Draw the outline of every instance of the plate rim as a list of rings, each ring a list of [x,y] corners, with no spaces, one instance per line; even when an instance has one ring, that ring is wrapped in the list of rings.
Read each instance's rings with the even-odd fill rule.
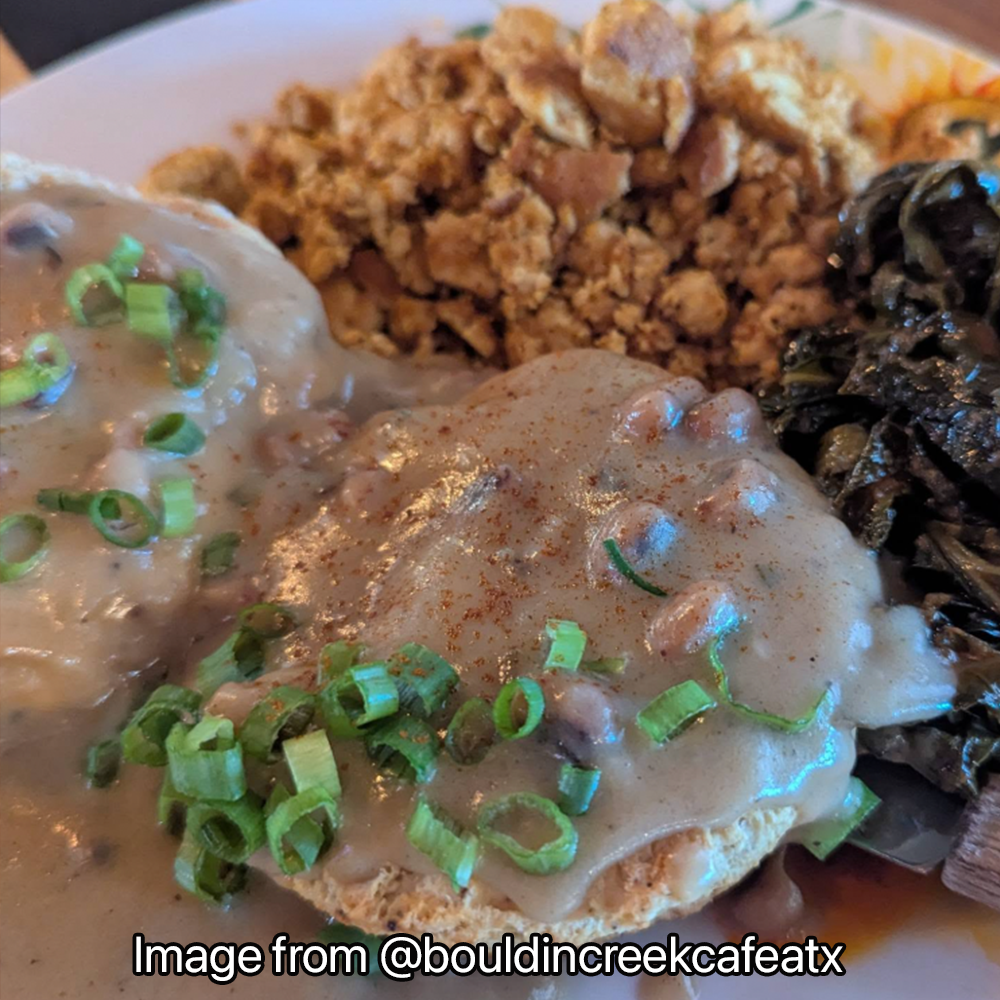
[[[122,30],[59,58],[14,86],[0,97],[0,109],[18,102],[23,95],[108,53],[127,46],[145,37],[168,29],[176,23],[212,17],[220,12],[247,9],[251,6],[310,4],[316,0],[207,0],[195,7],[184,7],[163,14],[151,20]],[[982,61],[1000,73],[1000,53],[980,48],[957,34],[905,13],[881,9],[859,0],[811,0],[819,7],[848,10],[875,23],[906,29],[930,42],[945,43],[952,51],[965,53]],[[529,4],[545,8],[545,0],[529,0]],[[2,138],[2,121],[0,121],[0,138]]]

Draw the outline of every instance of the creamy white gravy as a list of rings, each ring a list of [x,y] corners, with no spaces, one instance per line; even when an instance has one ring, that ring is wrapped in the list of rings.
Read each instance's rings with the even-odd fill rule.
[[[589,815],[576,820],[581,842],[575,865],[559,876],[532,877],[488,851],[476,877],[534,917],[553,921],[575,910],[594,878],[610,864],[673,830],[729,822],[759,804],[793,804],[803,823],[833,810],[842,800],[854,758],[853,728],[933,716],[953,693],[950,668],[931,648],[916,610],[886,606],[877,565],[833,516],[804,473],[772,446],[752,399],[736,391],[709,398],[695,382],[667,378],[657,368],[595,351],[552,356],[491,381],[453,405],[414,406],[457,394],[448,378],[418,379],[338,350],[327,339],[316,294],[279,258],[206,224],[81,188],[53,187],[30,198],[72,220],[50,253],[0,250],[0,314],[5,352],[13,357],[43,328],[61,334],[78,366],[72,385],[55,407],[3,412],[2,514],[31,508],[38,488],[112,486],[147,496],[162,475],[192,474],[202,508],[196,535],[133,552],[106,546],[83,518],[52,515],[52,553],[38,572],[3,588],[0,724],[8,744],[2,780],[3,992],[6,996],[175,995],[177,981],[135,981],[127,973],[127,940],[134,929],[170,940],[268,940],[279,929],[311,936],[317,917],[260,878],[229,915],[179,897],[169,875],[174,843],[153,828],[154,774],[131,773],[111,792],[84,792],[76,764],[89,738],[106,733],[125,708],[108,695],[145,667],[183,682],[199,653],[223,637],[238,606],[263,594],[295,605],[304,624],[278,655],[280,681],[311,674],[321,644],[338,637],[360,638],[374,655],[388,655],[407,641],[423,642],[453,662],[462,679],[457,698],[494,695],[503,682],[522,673],[538,677],[547,695],[547,719],[532,737],[499,747],[479,766],[460,768],[443,755],[427,794],[470,826],[482,801],[515,790],[554,796],[559,764],[568,758],[602,767],[603,783]],[[156,353],[119,326],[86,331],[68,322],[61,291],[72,268],[105,256],[123,231],[143,240],[167,267],[196,263],[229,298],[230,317],[219,374],[202,397],[185,397],[171,387]],[[402,835],[415,789],[380,777],[357,744],[336,744],[344,781],[344,826],[326,862],[341,880],[365,879],[386,861],[432,870]],[[830,690],[817,722],[802,734],[784,735],[720,707],[666,747],[653,746],[634,726],[635,711],[666,688],[690,677],[711,688],[704,645],[720,634],[736,697],[766,711],[796,717]],[[543,673],[545,621],[551,617],[577,620],[589,635],[588,656],[625,657],[625,674],[609,679]],[[138,442],[150,418],[176,409],[188,412],[210,433],[206,451],[183,461],[147,454]],[[199,585],[198,554],[205,538],[235,528],[247,538],[238,573],[219,584]],[[609,537],[668,598],[647,594],[610,569],[602,541]],[[221,711],[246,712],[246,693],[228,691],[216,699]],[[271,995],[272,980],[240,981],[240,996]],[[398,406],[352,433],[351,424],[388,405]],[[691,858],[687,876],[696,881],[712,859]],[[329,983],[301,981],[296,995],[325,990]],[[215,996],[209,984],[187,981],[183,989]],[[2,208],[25,210],[26,196],[13,195]],[[527,986],[491,983],[519,996]]]
[[[272,590],[282,601],[308,609],[308,621],[288,655],[311,671],[321,643],[340,636],[363,640],[372,656],[387,656],[407,641],[421,642],[453,661],[462,678],[459,695],[493,697],[502,683],[522,673],[538,677],[547,699],[546,721],[532,737],[504,744],[475,767],[460,767],[444,756],[427,794],[470,826],[482,802],[518,790],[554,797],[560,758],[601,767],[602,786],[588,815],[575,822],[581,838],[577,861],[567,871],[542,878],[523,873],[503,856],[487,852],[476,874],[503,896],[540,921],[572,914],[595,877],[612,863],[673,830],[730,823],[755,806],[791,804],[806,823],[840,805],[855,758],[853,729],[938,714],[953,692],[951,670],[932,648],[917,609],[885,606],[878,564],[853,538],[801,470],[773,446],[752,397],[733,389],[710,398],[696,382],[667,377],[655,367],[597,352],[572,352],[543,359],[491,380],[458,404],[375,416],[338,454],[344,480],[308,523],[276,540],[267,565]],[[336,747],[347,773],[342,846],[326,863],[344,881],[370,877],[386,859],[429,872],[429,861],[408,845],[403,830],[414,800],[413,787],[380,781],[358,745]],[[712,689],[706,642],[726,633],[723,654],[736,698],[758,709],[797,719],[829,688],[826,707],[807,731],[789,736],[721,707],[664,748],[653,744],[634,726],[635,713],[666,688],[692,677]],[[612,680],[542,670],[549,618],[576,620],[589,636],[588,656],[626,658],[625,672]],[[602,541],[614,537],[636,570],[670,594],[662,599],[640,589],[611,569]],[[693,880],[706,875],[711,858],[692,858],[687,868]]]
[[[331,341],[316,291],[286,262],[266,246],[178,213],[82,188],[61,186],[4,196],[4,232],[0,239],[0,328],[5,359],[15,361],[31,337],[48,330],[62,337],[76,366],[72,383],[55,407],[8,407],[0,418],[2,514],[33,509],[39,488],[125,489],[156,508],[156,482],[175,476],[192,476],[201,513],[194,534],[180,539],[159,539],[153,547],[130,552],[103,543],[85,516],[48,517],[52,540],[49,558],[30,576],[5,588],[0,691],[7,738],[13,737],[22,710],[91,703],[104,697],[122,675],[182,654],[200,620],[213,621],[247,598],[230,577],[222,586],[200,588],[199,556],[204,543],[218,532],[236,530],[244,536],[240,565],[254,566],[256,550],[306,505],[326,456],[357,419],[382,407],[455,392],[456,375],[445,371],[405,375],[374,358],[354,358]],[[123,232],[145,243],[148,275],[168,277],[179,267],[198,267],[228,299],[227,329],[221,347],[218,372],[203,393],[185,394],[170,383],[162,350],[120,323],[92,328],[73,326],[63,291],[75,267],[104,260]],[[176,458],[140,446],[148,422],[170,412],[185,412],[208,436],[206,448],[188,458]],[[55,237],[25,246],[15,230],[34,225],[57,231]]]

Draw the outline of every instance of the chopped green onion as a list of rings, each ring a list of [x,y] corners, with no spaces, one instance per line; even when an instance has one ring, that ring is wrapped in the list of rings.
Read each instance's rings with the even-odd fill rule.
[[[578,834],[571,821],[553,801],[533,793],[523,792],[510,794],[485,804],[479,811],[478,828],[480,838],[486,843],[503,851],[523,870],[531,874],[545,875],[564,870],[574,861],[578,843]],[[528,848],[512,836],[498,829],[499,823],[518,811],[534,813],[555,827],[555,836],[538,848]]]
[[[436,759],[439,750],[439,739],[436,731],[423,720],[407,715],[401,715],[389,719],[373,728],[366,736],[366,747],[370,757],[381,767],[389,770],[405,781],[420,783],[430,782],[437,770]]]
[[[230,571],[235,564],[235,557],[242,540],[238,532],[231,531],[221,533],[211,538],[202,550],[201,557],[201,572],[203,577],[215,577],[224,575]]]
[[[363,726],[395,714],[399,708],[399,694],[396,684],[389,676],[385,664],[368,664],[351,668],[330,683],[320,693],[320,702],[327,728],[333,737],[347,739],[360,735]]]
[[[881,803],[881,799],[858,778],[852,776],[849,781],[848,793],[842,808],[835,817],[816,821],[806,825],[795,832],[794,838],[820,860],[826,860],[832,852],[842,845]]]
[[[135,277],[145,253],[144,244],[127,234],[122,234],[117,244],[106,261],[108,267],[116,277],[122,280]]]
[[[122,754],[120,739],[107,739],[92,744],[88,747],[85,764],[85,776],[88,787],[95,788],[105,788],[112,784],[118,776]]]
[[[283,749],[285,758],[297,792],[302,792],[315,787],[324,788],[335,799],[341,795],[341,786],[336,762],[326,733],[322,730],[315,731],[285,741]]]
[[[603,543],[613,565],[621,575],[643,590],[655,596],[664,597],[668,596],[667,592],[654,584],[644,579],[628,562],[614,539],[608,538]]]
[[[189,797],[178,792],[171,781],[169,771],[165,771],[157,802],[157,821],[170,835],[177,836],[183,834],[186,824],[187,811],[194,800]]]
[[[247,869],[245,865],[234,865],[212,854],[188,834],[182,842],[174,863],[175,880],[182,888],[206,902],[228,908],[232,895],[244,889],[247,879]]]
[[[339,676],[358,663],[364,649],[363,644],[344,640],[326,644],[321,650],[318,668],[318,679],[321,683],[326,680],[331,680]]]
[[[756,710],[743,703],[736,701],[731,692],[728,676],[718,652],[719,642],[715,641],[709,646],[708,655],[720,693],[727,705],[738,713],[773,729],[790,734],[794,734],[802,732],[812,725],[830,694],[829,687],[824,691],[806,715],[796,719],[791,719],[760,710]]]
[[[290,686],[280,686],[273,690],[253,707],[239,731],[239,739],[248,755],[268,763],[276,763],[280,756],[279,748],[282,741],[300,735],[311,721],[316,709],[316,700],[309,692]]]
[[[0,520],[0,583],[7,583],[15,581],[25,576],[38,566],[46,557],[49,549],[50,535],[49,530],[44,520],[36,515],[27,513],[20,513],[6,516]]]
[[[550,619],[546,625],[546,632],[552,643],[544,665],[545,669],[559,669],[577,671],[587,642],[587,636],[576,622],[556,619]]]
[[[281,871],[287,875],[293,875],[309,869],[320,854],[332,841],[340,822],[340,815],[336,800],[325,787],[313,786],[277,803],[266,817],[266,829],[269,848]],[[310,827],[301,825],[303,820],[311,817],[318,811],[322,812],[320,827],[323,831],[323,842],[314,854],[315,843],[302,833]]]
[[[121,744],[124,759],[130,763],[156,767],[167,766],[166,740],[177,722],[193,722],[203,700],[198,692],[170,684],[165,684],[156,689],[145,702],[132,716],[122,733]]]
[[[230,682],[243,682],[254,678],[263,672],[265,664],[264,640],[247,629],[239,628],[233,632],[223,644],[199,662],[195,685],[207,698],[222,684]]]
[[[195,498],[193,480],[187,476],[162,480],[159,485],[163,513],[162,522],[162,533],[165,538],[188,536],[193,530],[197,519],[197,504]]]
[[[332,830],[328,816],[323,815],[323,825],[308,815],[302,815],[284,835],[291,854],[297,856],[300,863],[307,869],[315,862],[332,836]],[[270,816],[280,804],[292,798],[292,794],[280,780],[275,784],[264,808],[265,818]]]
[[[142,547],[155,537],[158,526],[156,518],[141,500],[132,494],[118,490],[103,490],[92,495],[88,508],[88,514],[92,523],[107,541],[120,547],[132,549]]]
[[[449,724],[445,738],[445,746],[452,759],[462,765],[479,763],[485,758],[497,735],[491,707],[486,701],[480,698],[471,698],[462,704]]]
[[[218,338],[195,339],[195,345],[198,349],[195,357],[189,356],[190,346],[188,352],[178,352],[176,343],[167,344],[165,347],[170,381],[176,388],[195,395],[217,371],[220,346]]]
[[[125,285],[125,298],[126,316],[129,328],[133,332],[153,340],[164,347],[170,345],[178,333],[183,317],[183,310],[177,294],[167,285],[131,282]]]
[[[52,512],[61,512],[77,514],[87,514],[93,496],[93,492],[81,491],[73,491],[54,488],[46,488],[38,491],[36,495],[36,502],[45,509]]]
[[[716,707],[717,701],[695,681],[689,679],[667,689],[639,711],[636,717],[637,726],[653,741],[662,744],[680,734],[699,717]]]
[[[20,405],[50,394],[67,379],[74,367],[61,338],[51,333],[42,333],[32,339],[25,348],[18,364],[0,372],[0,408]]]
[[[202,272],[196,269],[183,269],[178,275],[179,297],[195,336],[204,339],[219,339],[226,317],[226,301],[224,296],[206,283]]]
[[[378,955],[383,938],[373,934],[369,934],[355,927],[341,923],[335,922],[320,930],[316,939],[323,944],[360,944],[365,946],[369,954],[369,975],[379,974],[381,970],[378,960]],[[353,966],[347,972],[352,973],[357,971]]]
[[[230,802],[241,798],[246,791],[242,746],[235,741],[234,726],[231,720],[223,717],[205,716],[193,728],[179,721],[171,731],[165,743],[171,780],[176,790],[193,798]]]
[[[175,412],[159,417],[148,425],[143,438],[144,445],[148,448],[180,456],[189,456],[199,451],[205,444],[206,436],[197,424],[183,413]]]
[[[243,628],[262,639],[270,639],[283,637],[295,629],[296,625],[295,617],[290,610],[272,603],[258,603],[242,609],[239,616],[239,625]]]
[[[569,816],[583,815],[588,811],[601,779],[601,769],[581,767],[566,763],[561,768],[558,785],[559,793],[558,805],[562,812]]]
[[[389,671],[395,678],[400,690],[400,708],[422,718],[426,718],[442,707],[459,680],[458,674],[448,662],[425,646],[415,643],[407,643],[389,659]]]
[[[266,838],[265,821],[260,798],[252,792],[233,802],[217,801],[195,801],[189,808],[187,814],[187,832],[215,856],[234,864],[243,863],[264,844]]]
[[[626,659],[623,657],[605,657],[599,659],[584,661],[580,664],[580,669],[594,673],[613,675],[619,675],[624,672],[626,665]]]
[[[533,678],[519,677],[509,682],[502,687],[496,699],[493,709],[493,719],[497,731],[504,740],[520,739],[529,735],[537,728],[543,717],[545,704],[544,695],[540,686]],[[518,719],[519,700],[524,700],[523,719],[519,724]]]
[[[407,837],[412,845],[432,860],[436,866],[450,878],[454,891],[458,892],[468,886],[475,868],[478,854],[478,837],[464,829],[441,809],[420,796],[406,828]]]
[[[121,282],[109,267],[103,264],[95,263],[78,268],[70,277],[65,290],[66,301],[76,322],[83,326],[98,326],[120,321],[122,317],[122,301],[125,293]]]

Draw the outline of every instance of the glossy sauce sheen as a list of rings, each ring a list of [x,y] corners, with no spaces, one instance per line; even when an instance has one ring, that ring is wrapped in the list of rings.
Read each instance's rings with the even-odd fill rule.
[[[581,848],[568,871],[542,878],[524,874],[504,857],[487,851],[477,875],[540,921],[572,914],[596,876],[614,862],[674,830],[731,823],[755,806],[793,805],[802,823],[828,814],[842,802],[854,758],[853,729],[935,715],[952,692],[951,671],[928,645],[926,630],[915,608],[886,608],[877,564],[833,515],[806,475],[772,445],[752,398],[735,389],[710,399],[696,382],[669,378],[652,366],[595,352],[573,352],[540,360],[489,381],[458,405],[376,416],[340,453],[346,475],[336,495],[301,529],[277,540],[267,570],[279,599],[310,610],[297,655],[313,664],[320,643],[339,636],[362,639],[373,657],[389,655],[406,641],[418,641],[448,657],[463,678],[458,695],[493,697],[502,683],[523,673],[538,677],[547,697],[546,722],[528,739],[506,743],[475,767],[459,767],[444,755],[428,793],[462,822],[471,824],[482,801],[524,789],[555,798],[560,756],[602,768],[602,786],[588,815],[576,821]],[[431,870],[402,833],[413,799],[413,789],[378,779],[355,745],[336,748],[347,770],[341,850],[326,863],[345,881],[370,876],[387,858],[420,872]],[[722,650],[735,696],[757,708],[797,719],[829,688],[827,708],[806,732],[788,736],[720,707],[665,747],[654,745],[634,726],[635,712],[667,688],[691,677],[713,690],[705,644],[728,632]],[[625,657],[621,678],[542,671],[549,618],[576,620],[589,636],[587,657]],[[612,570],[602,542],[614,537],[634,567],[670,595],[653,597]],[[712,858],[691,858],[689,878],[707,876]]]
[[[52,537],[50,554],[37,572],[5,589],[0,690],[6,737],[15,735],[15,711],[91,703],[104,697],[120,676],[184,651],[191,635],[177,634],[176,622],[221,615],[241,603],[232,580],[198,594],[200,548],[217,532],[237,530],[244,536],[240,564],[254,565],[253,551],[300,512],[317,486],[316,469],[351,424],[341,407],[360,417],[399,399],[433,398],[446,380],[440,373],[405,377],[387,389],[388,366],[374,358],[353,358],[330,340],[320,300],[311,286],[268,245],[231,235],[215,224],[87,189],[62,186],[30,195],[4,194],[5,229],[28,218],[54,218],[64,230],[53,243],[57,253],[0,244],[0,319],[5,357],[16,360],[30,338],[45,330],[61,336],[76,366],[72,384],[52,408],[11,407],[2,414],[2,514],[34,509],[39,488],[122,489],[133,493],[157,511],[159,480],[185,475],[194,479],[200,514],[195,534],[131,552],[104,543],[85,516],[61,515],[47,518]],[[168,280],[178,268],[197,267],[227,298],[227,328],[221,344],[218,372],[203,393],[184,393],[170,383],[162,350],[119,323],[93,328],[75,327],[65,304],[64,287],[77,266],[104,260],[124,232],[146,244],[147,280]],[[141,447],[143,433],[151,420],[170,412],[185,412],[208,435],[205,449],[180,459]]]
[[[2,691],[4,728],[17,745],[4,760],[3,838],[4,891],[40,897],[19,903],[24,938],[64,893],[85,909],[59,840],[111,836],[106,809],[81,802],[65,766],[49,769],[39,785],[40,756],[20,742],[56,725],[54,708],[79,710],[103,698],[128,674],[154,663],[181,681],[197,659],[189,645],[205,632],[206,649],[225,634],[238,605],[262,595],[295,605],[304,624],[281,652],[279,681],[312,673],[321,644],[342,637],[362,639],[373,657],[389,655],[407,641],[422,642],[453,662],[462,682],[452,704],[475,694],[492,698],[504,680],[527,673],[538,678],[546,693],[546,721],[530,738],[498,746],[480,766],[460,768],[443,755],[426,794],[470,826],[482,801],[526,789],[554,798],[560,763],[567,758],[603,768],[602,785],[589,814],[575,821],[581,846],[571,869],[548,877],[527,876],[501,855],[485,851],[476,875],[495,893],[540,920],[558,920],[578,907],[595,877],[616,861],[674,830],[729,823],[757,806],[792,804],[804,823],[839,806],[854,759],[853,729],[934,716],[953,693],[950,667],[932,650],[915,609],[885,606],[877,565],[835,518],[803,472],[771,445],[751,397],[731,391],[709,399],[699,385],[606,353],[576,352],[546,358],[492,380],[451,406],[407,407],[375,416],[355,435],[339,407],[360,418],[392,400],[386,366],[356,360],[329,344],[314,291],[276,256],[180,216],[75,188],[53,188],[43,201],[73,219],[72,231],[60,239],[61,268],[33,256],[3,255],[3,341],[15,353],[42,328],[61,334],[78,365],[73,384],[54,409],[3,413],[3,513],[32,508],[37,488],[112,486],[145,495],[163,475],[192,474],[203,509],[195,536],[132,552],[106,545],[85,519],[54,514],[52,552],[40,571],[4,588]],[[80,331],[67,321],[61,291],[72,267],[105,257],[123,231],[143,240],[168,262],[200,266],[230,301],[221,372],[201,398],[172,389],[156,352],[120,326]],[[365,880],[386,862],[433,871],[403,836],[415,790],[377,772],[358,744],[337,744],[346,819],[326,864],[341,881]],[[795,718],[830,690],[817,723],[799,735],[782,734],[720,707],[665,747],[654,746],[634,725],[636,711],[668,687],[692,677],[712,690],[705,644],[720,636],[735,696],[755,707]],[[621,677],[543,672],[548,618],[577,620],[590,637],[586,657],[625,657]],[[206,452],[182,461],[149,455],[137,444],[147,420],[175,409],[192,413],[210,435]],[[199,589],[198,552],[206,537],[235,527],[251,539],[237,575],[223,584]],[[129,829],[152,828],[153,792],[144,775],[103,799]],[[101,886],[133,914],[142,863],[135,856]],[[611,569],[602,542],[614,537],[636,570],[669,593],[658,599]],[[65,764],[104,725],[77,714],[60,739]],[[45,996],[67,969],[39,981],[21,961],[9,985]],[[217,710],[244,713],[255,685],[217,695]],[[446,385],[409,381],[396,398],[443,397]],[[708,874],[711,857],[690,857],[682,867],[694,886]],[[169,851],[148,863],[167,870],[152,895],[169,892]],[[255,939],[285,928],[275,912]],[[319,421],[316,447],[300,446]],[[141,901],[159,915],[160,898]]]

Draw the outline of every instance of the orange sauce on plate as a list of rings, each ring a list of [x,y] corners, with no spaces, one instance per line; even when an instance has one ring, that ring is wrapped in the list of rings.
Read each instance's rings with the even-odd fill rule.
[[[804,894],[804,912],[785,937],[785,941],[801,941],[809,934],[826,943],[846,943],[844,958],[847,963],[878,948],[904,928],[929,930],[937,937],[971,937],[991,961],[1000,966],[1000,913],[946,889],[937,872],[925,876],[847,846],[823,863],[801,850],[789,850],[785,869]],[[739,941],[745,933],[758,929],[737,924],[729,907],[717,907],[717,916],[731,940]]]

